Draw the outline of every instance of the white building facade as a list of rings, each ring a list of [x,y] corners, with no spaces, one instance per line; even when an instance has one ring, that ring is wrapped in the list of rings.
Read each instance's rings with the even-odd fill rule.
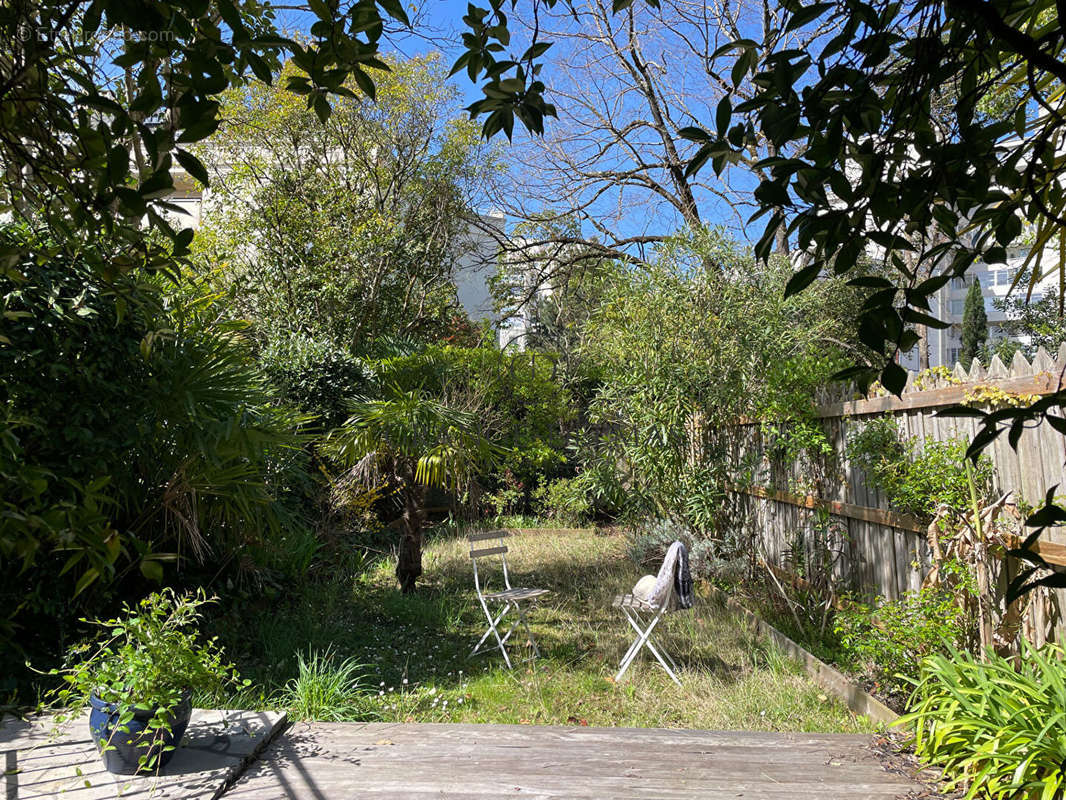
[[[976,280],[980,282],[988,324],[990,340],[1007,336],[1002,326],[1010,317],[996,306],[996,301],[1009,297],[1024,299],[1028,290],[1028,281],[1023,278],[1011,293],[1011,286],[1031,251],[1025,247],[1008,248],[1008,263],[991,266],[980,262],[969,269],[965,278],[954,278],[933,297],[931,303],[933,316],[950,323],[951,327],[939,330],[931,328],[927,330],[930,367],[944,366],[952,369],[958,362],[962,346],[961,335],[965,300],[971,281]],[[1029,301],[1034,303],[1058,291],[1058,274],[1054,273],[1043,277],[1033,289]],[[917,371],[919,365],[919,346],[900,356],[900,365]]]

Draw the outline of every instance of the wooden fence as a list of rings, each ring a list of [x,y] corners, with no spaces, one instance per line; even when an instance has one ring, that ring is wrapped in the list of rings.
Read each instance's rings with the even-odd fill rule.
[[[882,493],[847,458],[847,441],[873,418],[887,415],[894,419],[902,437],[925,441],[971,440],[979,424],[974,418],[937,416],[938,412],[993,387],[1016,394],[1043,395],[1058,390],[1066,370],[1066,344],[1054,359],[1041,349],[1030,363],[1019,353],[1008,367],[995,357],[987,368],[975,361],[969,372],[958,365],[951,377],[910,377],[903,397],[885,396],[851,399],[826,393],[819,400],[817,416],[833,452],[822,459],[788,459],[775,450],[775,439],[758,423],[744,421],[730,432],[732,474],[739,476],[729,490],[734,526],[761,543],[768,562],[786,565],[789,547],[808,546],[796,532],[811,529],[815,509],[823,509],[839,534],[836,579],[852,591],[869,596],[896,598],[906,591],[918,589],[931,563],[924,522],[891,509]],[[1024,432],[1015,451],[1003,434],[985,452],[993,463],[995,491],[1012,493],[1009,502],[1031,507],[1041,505],[1046,491],[1057,484],[1066,495],[1066,438],[1043,423]],[[1066,565],[1066,529],[1048,530],[1040,550],[1050,563]]]

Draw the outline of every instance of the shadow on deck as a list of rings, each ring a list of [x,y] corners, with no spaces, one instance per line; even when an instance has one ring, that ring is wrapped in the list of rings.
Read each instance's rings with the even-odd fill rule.
[[[282,799],[286,800],[399,799],[442,798],[469,800],[506,797],[547,799],[564,798],[595,800],[679,800],[733,798],[803,799],[897,798],[921,791],[921,785],[885,768],[871,745],[874,737],[851,735],[732,732],[620,728],[544,727],[511,725],[300,723],[277,740],[224,795],[226,800]]]

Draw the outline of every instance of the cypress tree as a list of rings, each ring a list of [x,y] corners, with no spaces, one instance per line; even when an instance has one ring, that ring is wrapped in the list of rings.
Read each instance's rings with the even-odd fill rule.
[[[980,348],[988,339],[988,329],[987,318],[979,279],[975,277],[969,288],[965,301],[962,324],[960,362],[964,368],[969,369]]]

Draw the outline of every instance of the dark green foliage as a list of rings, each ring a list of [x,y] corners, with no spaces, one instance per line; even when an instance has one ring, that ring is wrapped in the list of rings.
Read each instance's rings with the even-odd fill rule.
[[[662,247],[654,264],[619,272],[587,325],[582,354],[594,364],[598,382],[587,412],[589,432],[578,439],[577,459],[583,480],[598,494],[593,503],[612,502],[617,513],[673,519],[707,536],[716,530],[726,481],[727,443],[718,433],[744,416],[776,423],[801,419],[813,409],[813,392],[844,362],[839,349],[853,305],[847,287],[826,283],[823,291],[792,299],[782,296],[791,268],[783,258],[764,265],[718,229],[685,233]],[[820,445],[813,435],[798,437],[795,446]]]
[[[325,430],[336,427],[346,418],[351,400],[365,394],[372,379],[372,373],[363,360],[327,341],[296,334],[271,340],[257,354],[258,364],[283,400],[317,416],[319,426]]]
[[[247,320],[259,340],[310,338],[364,356],[379,336],[398,336],[424,345],[456,334],[465,319],[453,284],[458,262],[468,255],[470,197],[491,172],[492,150],[480,145],[475,125],[462,118],[455,89],[447,84],[438,58],[387,59],[391,71],[378,77],[379,99],[374,103],[360,97],[339,98],[326,125],[282,87],[258,85],[231,89],[220,96],[225,127],[197,148],[213,176],[211,191],[193,246],[194,259],[226,301],[219,308],[227,317]],[[283,78],[298,70],[291,62],[283,65]]]
[[[916,437],[906,441],[901,441],[895,419],[884,417],[869,422],[849,440],[847,454],[852,463],[861,468],[870,482],[885,492],[891,504],[899,510],[921,516],[932,516],[943,504],[959,515],[971,511],[970,487],[966,472],[966,442],[959,440],[922,442]],[[980,458],[974,466],[974,480],[979,498],[986,495],[992,476],[992,464],[987,458]]]
[[[851,284],[869,293],[857,316],[855,330],[866,349],[839,377],[857,381],[864,389],[877,379],[892,393],[902,393],[907,376],[895,357],[919,343],[918,327],[948,327],[931,313],[931,298],[954,277],[962,277],[977,264],[1005,264],[1008,247],[1025,244],[1036,260],[1060,249],[1066,194],[1062,190],[1066,164],[1054,156],[1066,131],[1066,117],[1052,110],[1066,80],[1066,41],[1060,7],[1052,0],[987,0],[979,3],[933,0],[902,3],[849,0],[811,4],[787,0],[789,31],[832,31],[815,52],[794,48],[791,39],[727,42],[720,50],[743,50],[735,85],[751,74],[758,91],[733,105],[741,120],[727,131],[708,132],[709,125],[685,129],[682,134],[701,145],[689,168],[690,174],[710,163],[718,174],[759,148],[765,157],[754,164],[760,181],[754,200],[767,225],[754,251],[766,259],[781,234],[813,257],[789,281],[789,294],[813,287],[826,272],[851,276]],[[1027,407],[967,413],[982,420],[967,453],[973,458],[1005,431],[1013,447],[1026,426],[1045,421],[1064,434],[1066,423],[1060,415],[1066,391],[1058,391]],[[860,257],[872,252],[884,253],[885,275],[863,276]],[[1066,262],[1056,256],[1059,271],[1066,280]]]
[[[1000,0],[981,3],[977,12],[948,0],[922,0],[909,4],[842,1],[810,5],[788,0],[788,29],[833,31],[817,50],[794,49],[790,38],[726,43],[746,54],[734,83],[752,74],[758,91],[734,105],[742,120],[726,132],[688,129],[689,138],[703,143],[691,170],[710,161],[718,174],[757,147],[766,156],[755,165],[761,180],[754,199],[768,223],[755,251],[765,258],[782,232],[813,257],[790,281],[790,293],[812,286],[825,271],[855,276],[854,284],[870,291],[855,327],[869,352],[849,375],[867,385],[878,376],[889,391],[902,392],[905,376],[893,357],[917,343],[916,326],[945,327],[930,312],[930,298],[954,276],[964,275],[975,263],[1001,264],[1028,222],[1038,251],[1054,241],[1066,196],[1060,190],[1063,166],[1049,156],[1066,123],[1060,116],[1036,111],[1049,106],[1066,76],[1061,22],[1051,0],[1028,3]],[[874,250],[885,253],[886,274],[873,278],[856,275],[861,256]]]
[[[987,318],[979,279],[975,278],[971,283],[965,299],[963,319],[962,323],[960,361],[964,368],[969,369],[972,362],[988,339],[988,329]]]
[[[0,589],[0,600],[9,630],[19,629],[19,645],[29,652],[52,651],[70,632],[66,626],[81,607],[98,607],[122,580],[125,587],[164,577],[163,564],[202,562],[209,557],[219,566],[239,563],[235,555],[279,530],[280,501],[303,468],[298,429],[305,421],[287,407],[274,404],[236,330],[209,325],[183,306],[171,304],[159,286],[137,273],[127,275],[121,293],[97,280],[90,264],[69,260],[39,240],[32,246],[50,254],[45,260],[20,262],[17,276],[0,278],[7,344],[0,348],[0,472],[0,502],[9,512],[0,521],[0,564],[8,577]],[[8,228],[3,235],[22,243],[28,234]],[[22,661],[15,649],[4,646],[3,656]],[[286,524],[303,525],[298,515],[288,514]],[[5,661],[3,675],[15,675],[12,664]]]
[[[396,574],[404,593],[414,593],[417,578],[422,574],[421,554],[423,530],[426,521],[428,488],[440,488],[459,493],[467,490],[481,470],[493,468],[498,461],[502,449],[489,438],[477,415],[454,404],[434,398],[421,389],[406,390],[393,383],[383,391],[381,398],[354,403],[348,420],[328,437],[330,448],[336,458],[351,469],[344,480],[371,490],[383,490],[398,494],[402,505],[402,528]]]

